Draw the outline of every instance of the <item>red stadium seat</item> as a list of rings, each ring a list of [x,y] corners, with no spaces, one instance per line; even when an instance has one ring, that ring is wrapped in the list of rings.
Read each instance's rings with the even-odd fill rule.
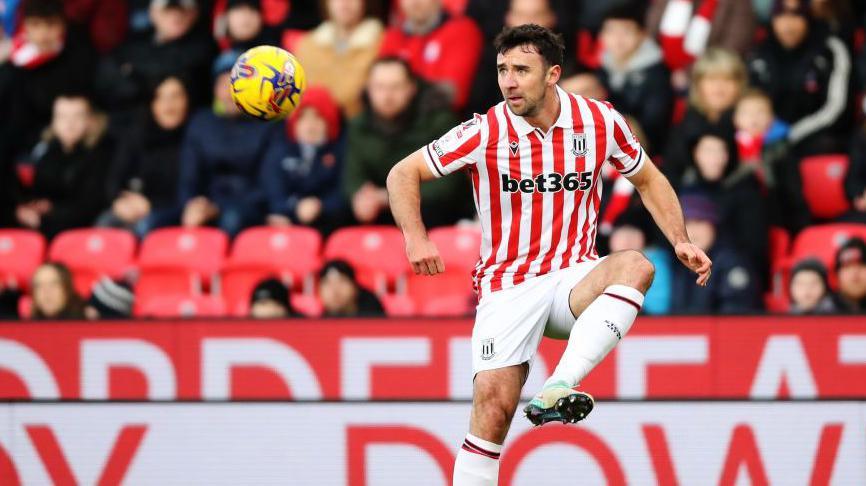
[[[436,228],[430,231],[429,236],[431,241],[436,245],[442,258],[447,272],[463,272],[471,274],[479,260],[481,241],[481,229],[473,226],[453,226]]]
[[[166,228],[152,231],[143,241],[138,262],[140,273],[136,288],[137,299],[142,294],[147,295],[163,293],[195,294],[199,292],[204,281],[216,275],[223,263],[228,245],[228,237],[221,231],[214,228]]]
[[[307,294],[295,293],[290,295],[290,300],[294,311],[308,317],[318,317],[322,315],[323,309],[321,302],[319,300],[317,295],[313,294]]]
[[[447,297],[455,297],[469,301],[474,297],[471,275],[463,272],[446,272],[435,276],[415,275],[410,276],[407,282],[407,293],[412,299],[419,310],[423,310],[427,302],[433,299],[439,299]]]
[[[337,230],[331,235],[326,244],[324,254],[325,259],[342,259],[347,261],[355,268],[359,282],[364,286],[383,294],[390,284],[402,280],[411,269],[406,259],[402,234],[395,226],[359,226]]]
[[[177,317],[222,317],[226,315],[225,303],[219,297],[211,296],[160,295],[156,295],[139,301],[137,297],[135,313],[136,317],[172,318]]]
[[[32,315],[32,298],[28,295],[23,295],[19,298],[18,305],[18,313],[19,319],[30,319]]]
[[[460,317],[474,314],[475,302],[472,296],[449,295],[442,297],[434,297],[427,301],[420,309],[420,315],[428,317]]]
[[[231,253],[221,273],[221,292],[229,307],[234,309],[239,301],[248,299],[255,285],[261,280],[270,276],[277,276],[295,289],[304,289],[307,294],[313,293],[314,274],[320,266],[320,255],[322,243],[320,234],[311,228],[299,227],[282,228],[258,227],[245,230],[235,238]]]
[[[388,317],[411,317],[417,315],[415,302],[408,296],[404,294],[385,294],[378,297]]]
[[[81,295],[89,296],[92,284],[102,276],[121,278],[133,266],[136,247],[136,240],[132,233],[124,230],[105,228],[67,230],[55,237],[50,246],[48,259],[66,264],[73,272],[76,288]]]
[[[31,230],[9,229],[0,230],[0,285],[13,285],[23,289],[29,288],[29,283],[34,271],[43,261],[45,253],[46,241],[40,233]]]
[[[850,209],[850,205],[844,187],[844,179],[850,162],[846,155],[823,155],[804,158],[800,163],[799,168],[802,181],[803,193],[811,214],[817,219],[832,219],[841,215]]]

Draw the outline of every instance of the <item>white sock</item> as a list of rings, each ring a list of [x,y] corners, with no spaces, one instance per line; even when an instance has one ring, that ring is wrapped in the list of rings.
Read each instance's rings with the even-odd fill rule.
[[[623,285],[611,285],[606,288],[603,293],[592,302],[577,319],[570,333],[567,346],[556,369],[545,385],[557,382],[564,382],[571,386],[577,386],[589,373],[627,333],[631,327],[644,300],[643,294],[635,288]]]
[[[499,460],[502,445],[493,443],[477,437],[471,434],[467,434],[463,444],[457,455],[454,469],[453,486],[496,486],[498,482]]]

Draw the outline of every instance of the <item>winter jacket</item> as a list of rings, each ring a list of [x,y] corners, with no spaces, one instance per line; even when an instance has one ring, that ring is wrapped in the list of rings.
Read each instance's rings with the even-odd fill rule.
[[[105,177],[109,167],[112,147],[110,143],[104,140],[91,147],[80,144],[70,152],[66,153],[55,139],[40,143],[34,150],[35,170],[33,186],[27,195],[29,200],[46,199],[52,203],[52,209],[42,216],[39,230],[49,238],[66,229],[90,226],[107,203],[105,195]]]
[[[343,185],[346,197],[350,201],[364,183],[369,182],[384,189],[387,176],[391,168],[402,159],[447,132],[457,124],[456,119],[436,91],[422,85],[407,110],[393,121],[380,120],[368,107],[348,125],[348,152]],[[467,179],[460,174],[424,183],[421,187],[422,213],[427,224],[433,226],[453,223],[470,214],[471,198],[470,186]]]
[[[336,36],[336,28],[332,22],[325,22],[301,39],[298,43],[294,52],[303,66],[310,85],[321,85],[327,87],[342,109],[346,117],[352,117],[358,114],[362,108],[361,96],[370,66],[377,56],[383,33],[382,23],[374,19],[367,19],[357,26],[350,36],[345,45],[340,45]]]
[[[661,50],[653,40],[646,38],[624,67],[617,66],[609,53],[602,53],[602,67],[596,72],[609,93],[609,100],[622,114],[633,116],[647,136],[649,145],[655,152],[663,147],[664,139],[669,127],[673,97],[668,70],[663,63]]]
[[[113,200],[125,191],[140,193],[149,200],[153,210],[173,208],[177,206],[178,200],[177,192],[180,169],[180,153],[184,132],[184,127],[169,131],[163,129],[156,124],[151,116],[142,114],[135,125],[120,142],[116,153],[108,180],[108,199]]]
[[[473,78],[479,63],[483,40],[481,32],[472,20],[466,17],[451,17],[442,12],[439,23],[431,31],[421,34],[410,33],[403,27],[391,27],[386,31],[380,50],[380,56],[395,55],[406,59],[416,74],[428,81],[445,85],[450,91],[452,107],[458,110],[465,106]]]
[[[834,140],[829,149],[844,148],[843,137],[847,128],[846,122],[850,99],[851,67],[850,54],[842,41],[812,24],[809,33],[800,46],[790,50],[784,48],[772,34],[753,51],[748,61],[748,67],[752,84],[766,92],[772,100],[776,115],[791,126],[788,138],[793,145],[800,145],[801,151],[818,142],[821,137]],[[820,150],[827,150],[828,146],[822,143]]]
[[[196,196],[203,195],[220,207],[225,205],[264,209],[264,192],[258,183],[261,165],[273,132],[281,126],[263,123],[247,117],[221,117],[208,110],[200,110],[190,121],[181,147],[180,162],[179,202],[181,207]]]
[[[746,314],[761,311],[759,288],[755,270],[748,264],[748,259],[740,255],[732,246],[719,242],[707,254],[713,262],[713,274],[705,288],[695,284],[695,273],[682,265],[675,265],[673,271],[671,313],[676,314]],[[718,236],[723,237],[720,230]]]
[[[260,179],[267,196],[269,214],[278,214],[286,216],[297,222],[296,210],[299,201],[307,197],[318,197],[322,203],[322,218],[338,213],[346,207],[346,201],[340,186],[340,182],[346,155],[344,138],[319,147],[305,146],[287,139],[282,132],[276,132],[264,160]]]

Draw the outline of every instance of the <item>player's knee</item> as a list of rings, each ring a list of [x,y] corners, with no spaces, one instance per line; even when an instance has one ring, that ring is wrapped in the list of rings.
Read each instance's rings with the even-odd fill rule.
[[[627,250],[622,254],[623,264],[621,268],[626,272],[627,279],[632,280],[628,283],[644,292],[649,288],[653,281],[655,273],[655,267],[643,253],[633,250]]]

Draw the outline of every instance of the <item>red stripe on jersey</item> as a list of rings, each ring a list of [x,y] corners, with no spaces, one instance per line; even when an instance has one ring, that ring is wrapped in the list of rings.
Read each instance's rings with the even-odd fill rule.
[[[539,274],[544,274],[550,271],[552,260],[556,253],[561,236],[563,220],[564,195],[564,191],[561,190],[553,194],[553,205],[552,234],[551,245],[540,266]],[[562,175],[565,173],[564,150],[563,138],[564,132],[563,128],[554,127],[553,138],[553,154],[554,158],[553,169],[555,173]]]
[[[537,258],[540,250],[542,224],[543,203],[544,193],[536,190],[532,194],[532,199],[530,229],[530,245],[528,254],[525,261],[517,268],[514,282],[515,286],[525,280],[525,274],[533,260]],[[533,132],[529,137],[531,150],[532,177],[543,174],[543,161],[542,144],[537,133]],[[555,144],[553,149],[556,150]]]
[[[477,148],[480,143],[480,131],[477,132],[459,147],[455,150],[446,154],[439,159],[443,168],[448,166],[452,162],[468,155]]]
[[[519,191],[510,194],[511,202],[511,221],[506,258],[494,272],[491,282],[491,290],[496,291],[502,288],[502,277],[508,265],[515,260],[518,254],[519,240],[522,217],[522,193]],[[512,179],[518,180],[522,179],[519,150],[515,151],[509,150],[509,174]],[[509,146],[512,141],[519,143],[519,139],[507,112],[506,104],[502,104],[502,108],[507,125],[508,137]]]
[[[491,266],[496,260],[497,251],[502,241],[502,233],[501,226],[502,216],[500,204],[500,197],[498,165],[498,147],[500,139],[499,125],[494,106],[488,110],[487,115],[488,135],[484,161],[487,173],[488,192],[490,211],[491,252],[478,271],[482,272]],[[480,278],[477,278],[475,283],[480,297]],[[479,276],[483,277],[483,273]]]
[[[586,240],[586,246],[582,246],[582,252],[579,262],[586,258],[595,260],[597,257],[595,249],[598,215],[600,204],[600,199],[596,184],[600,184],[599,178],[600,172],[604,164],[608,150],[608,137],[605,119],[596,102],[587,101],[594,119],[600,121],[596,125],[596,163],[592,177],[593,183],[590,196],[592,196],[587,198],[587,214],[586,223],[590,222],[589,211],[591,207],[595,213],[592,217],[592,224],[584,224],[584,237]]]
[[[477,168],[474,163],[468,166],[468,170],[473,190],[473,195],[477,209],[480,207],[479,193],[480,189],[479,184],[479,174]]]
[[[638,153],[637,149],[628,142],[622,129],[618,123],[616,123],[616,119],[614,117],[613,129],[614,139],[619,147],[629,158],[634,159],[637,157]],[[612,161],[616,160],[615,166],[619,170],[625,167],[621,162],[612,157]],[[610,114],[613,118],[613,113]]]
[[[567,227],[567,235],[566,246],[559,269],[567,268],[576,244],[577,244],[577,230],[579,209],[586,197],[585,191],[574,191],[572,196],[574,200],[571,218],[566,221]],[[575,134],[584,133],[585,123],[575,97],[570,95],[572,110],[573,129]],[[585,157],[579,157],[575,159],[575,171],[582,172],[586,169]],[[588,121],[592,124],[592,119]],[[588,139],[586,142],[591,143]]]

